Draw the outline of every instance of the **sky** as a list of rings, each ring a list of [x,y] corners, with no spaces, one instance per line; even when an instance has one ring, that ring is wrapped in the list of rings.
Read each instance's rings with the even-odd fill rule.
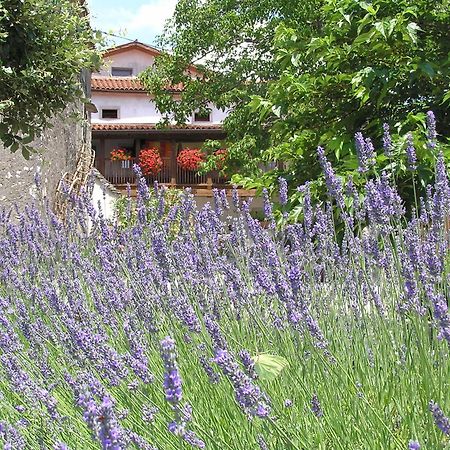
[[[121,35],[133,40],[137,39],[142,42],[150,45],[155,43],[155,37],[162,32],[165,20],[172,16],[177,0],[88,0],[89,7],[91,12],[91,20],[93,28],[103,31]],[[128,42],[124,39],[112,38],[115,44],[122,44]]]

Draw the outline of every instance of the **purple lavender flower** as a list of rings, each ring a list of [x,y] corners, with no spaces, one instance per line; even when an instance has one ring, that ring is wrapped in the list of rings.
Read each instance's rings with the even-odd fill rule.
[[[379,180],[369,180],[366,185],[366,194],[365,207],[371,222],[378,225],[385,230],[389,229],[391,219],[400,217],[404,213],[404,209],[402,200],[395,188],[389,184],[388,175],[384,172]]]
[[[204,448],[204,442],[195,435],[192,431],[186,430],[186,423],[192,419],[192,409],[190,405],[181,406],[182,392],[182,381],[178,369],[176,358],[176,351],[175,342],[171,337],[167,337],[161,341],[161,354],[164,364],[165,373],[163,386],[166,393],[166,400],[170,403],[175,414],[174,420],[168,424],[169,431],[179,436],[196,448]]]
[[[209,380],[211,384],[217,384],[220,380],[220,375],[214,371],[214,370],[209,363],[204,355],[199,356],[200,363],[208,377]]]
[[[436,122],[434,113],[432,111],[428,111],[427,114],[427,133],[428,141],[427,145],[430,150],[434,150],[436,147],[437,132],[436,131]]]
[[[323,416],[323,413],[319,399],[317,395],[318,394],[314,394],[311,400],[311,410],[315,416],[319,418]]]
[[[436,164],[435,175],[434,195],[432,196],[431,207],[431,217],[433,228],[433,234],[436,238],[442,228],[444,225],[445,217],[449,207],[448,205],[450,197],[450,188],[444,156],[440,151],[438,157]]]
[[[372,142],[369,138],[365,139],[361,132],[355,133],[355,143],[359,164],[358,172],[363,173],[368,171],[370,166],[374,164],[375,156],[375,151]]]
[[[263,436],[262,435],[258,435],[257,438],[257,442],[260,448],[260,450],[269,450],[269,448]]]
[[[4,442],[4,450],[25,450],[26,446],[25,440],[17,429],[6,422],[0,420],[0,437]]]
[[[417,160],[415,148],[413,142],[413,137],[411,133],[408,133],[407,138],[407,145],[406,152],[408,167],[409,170],[413,171],[417,169]]]
[[[200,439],[195,433],[189,430],[182,435],[183,440],[189,444],[193,447],[202,449],[205,448],[205,442]]]
[[[262,195],[263,195],[264,207],[264,215],[266,219],[271,221],[273,220],[273,216],[272,205],[268,192],[267,188],[263,188]]]
[[[218,350],[214,360],[216,363],[233,384],[235,391],[235,398],[242,409],[250,416],[264,418],[270,414],[270,407],[267,402],[266,397],[256,385],[252,383],[251,379],[242,371],[234,360],[230,353],[225,350]]]
[[[153,423],[155,419],[155,415],[159,412],[159,408],[149,405],[145,404],[142,409],[142,419],[144,422]]]
[[[324,149],[320,145],[317,149],[319,160],[320,163],[325,176],[325,179],[328,190],[330,196],[335,199],[339,207],[343,209],[344,202],[343,193],[342,182],[340,178],[336,175],[332,167],[330,162],[326,158]]]
[[[429,406],[429,408],[433,416],[436,425],[445,435],[450,436],[450,419],[447,417],[445,415],[441,409],[438,404],[433,401],[430,401]]]
[[[238,190],[236,185],[233,185],[232,190],[232,202],[234,206],[238,211],[239,208],[239,195]]]
[[[253,379],[257,378],[257,374],[256,374],[254,366],[255,366],[253,359],[252,359],[250,354],[246,349],[239,351],[239,357],[243,365],[248,376]]]
[[[100,422],[99,429],[99,439],[102,445],[102,450],[124,450],[127,446],[125,439],[125,435],[123,430],[119,424],[114,411],[112,399],[108,396],[105,396],[99,408],[99,414],[98,421]]]
[[[221,332],[219,326],[209,315],[205,315],[205,326],[212,340],[215,349],[226,349],[227,347],[226,341]]]
[[[281,205],[284,206],[287,204],[288,200],[288,186],[287,181],[283,177],[279,177],[278,179],[279,183],[279,196]]]
[[[384,153],[388,158],[392,157],[392,152],[393,148],[392,139],[390,133],[390,129],[388,124],[384,122],[383,127],[384,132],[383,135],[383,147]]]
[[[166,400],[173,406],[178,405],[182,398],[182,382],[176,361],[176,353],[175,342],[171,337],[167,337],[161,341],[161,354],[164,364],[165,371],[164,376],[164,382],[163,384],[166,396]]]
[[[420,446],[419,442],[411,440],[410,439],[408,446],[408,450],[420,450],[421,446]]]

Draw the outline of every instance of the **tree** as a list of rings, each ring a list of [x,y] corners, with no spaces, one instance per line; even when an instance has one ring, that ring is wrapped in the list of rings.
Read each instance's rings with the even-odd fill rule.
[[[173,17],[167,25],[159,43],[166,52],[156,59],[155,66],[143,73],[141,79],[148,91],[154,95],[157,106],[162,113],[166,114],[166,119],[172,118],[183,124],[193,111],[206,109],[212,103],[231,112],[223,127],[228,132],[228,166],[236,165],[245,173],[257,173],[261,150],[269,146],[269,136],[265,127],[247,106],[253,95],[265,95],[270,81],[275,80],[280,76],[280,66],[273,51],[273,41],[277,26],[281,23],[292,25],[303,22],[311,24],[303,29],[307,37],[315,19],[317,0],[307,2],[286,0],[179,0]],[[165,88],[182,82],[184,89],[180,98],[176,98]],[[195,62],[196,70],[191,66]]]
[[[14,152],[21,148],[26,158],[32,150],[29,145],[43,130],[51,124],[51,119],[69,104],[82,96],[79,81],[82,69],[97,67],[100,62],[100,57],[94,46],[95,39],[83,7],[77,2],[70,0],[3,0],[0,4],[0,140],[4,146]]]
[[[225,123],[230,151],[227,170],[240,167],[233,180],[250,187],[273,186],[280,175],[286,176],[294,187],[308,179],[316,180],[320,191],[320,172],[316,154],[317,144],[325,145],[330,158],[340,174],[358,177],[354,133],[360,131],[375,137],[375,146],[379,149],[384,122],[390,124],[396,142],[395,161],[387,161],[378,151],[378,164],[383,170],[390,165],[400,178],[409,176],[404,159],[400,155],[406,139],[405,134],[424,124],[427,109],[435,110],[442,135],[447,136],[450,124],[448,111],[449,93],[449,62],[450,42],[448,38],[450,11],[448,0],[374,0],[370,2],[350,0],[323,0],[312,2],[255,1],[181,0],[167,28],[162,41],[170,52],[159,59],[155,70],[147,72],[143,79],[148,89],[155,94],[158,107],[165,113],[182,122],[193,109],[205,107],[211,102],[232,109]],[[419,168],[425,182],[431,175],[434,156],[429,154],[419,132],[414,137],[422,163]],[[185,83],[185,93],[175,101],[164,89],[169,83]],[[192,61],[200,61],[203,76],[191,78],[187,68]],[[284,170],[261,171],[261,166],[276,161],[283,161]]]
[[[263,122],[270,123],[271,147],[262,155],[267,159],[282,160],[287,168],[284,174],[295,185],[320,178],[321,172],[315,150],[319,144],[325,146],[329,157],[339,174],[363,183],[364,177],[357,171],[358,163],[354,138],[355,132],[361,131],[373,138],[377,153],[377,164],[372,172],[386,170],[393,171],[406,199],[411,198],[410,185],[411,176],[406,163],[407,132],[413,132],[419,160],[418,178],[423,185],[431,180],[436,156],[425,143],[425,120],[427,110],[434,110],[441,135],[448,138],[450,130],[449,100],[450,74],[450,42],[447,37],[450,24],[449,1],[374,0],[370,2],[347,0],[325,0],[321,9],[321,26],[318,33],[305,42],[294,27],[280,25],[274,40],[279,63],[284,67],[280,78],[271,84],[265,96],[253,97],[250,108],[259,114]],[[389,124],[396,144],[392,151],[392,158],[387,158],[382,150],[383,123]],[[262,178],[262,182],[269,182],[279,174],[271,173]]]

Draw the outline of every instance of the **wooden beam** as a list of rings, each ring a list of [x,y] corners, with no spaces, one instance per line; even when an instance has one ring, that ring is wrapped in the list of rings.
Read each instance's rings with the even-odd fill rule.
[[[97,168],[102,175],[105,175],[105,160],[106,154],[105,156],[106,148],[106,144],[105,146],[106,139],[103,137],[101,137],[99,143],[99,148],[97,152],[96,151],[97,161]]]
[[[175,187],[177,183],[177,156],[178,144],[176,141],[172,140],[170,142],[170,160],[171,162],[170,167],[171,173],[171,177],[170,186]]]

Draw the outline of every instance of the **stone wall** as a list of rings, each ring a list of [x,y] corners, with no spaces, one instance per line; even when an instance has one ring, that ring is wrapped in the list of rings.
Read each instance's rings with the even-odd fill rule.
[[[20,151],[13,154],[0,145],[0,208],[6,207],[8,209],[16,204],[20,209],[30,202],[37,194],[34,181],[35,173],[39,171],[42,182],[43,195],[53,204],[57,185],[66,172],[73,173],[83,145],[91,146],[91,137],[89,115],[85,110],[84,104],[80,102],[73,105],[68,106],[65,111],[56,117],[53,122],[53,127],[46,130],[41,137],[32,144],[36,151],[29,160],[24,159]],[[81,82],[85,95],[89,95],[90,79],[89,74],[84,73],[81,78]]]

